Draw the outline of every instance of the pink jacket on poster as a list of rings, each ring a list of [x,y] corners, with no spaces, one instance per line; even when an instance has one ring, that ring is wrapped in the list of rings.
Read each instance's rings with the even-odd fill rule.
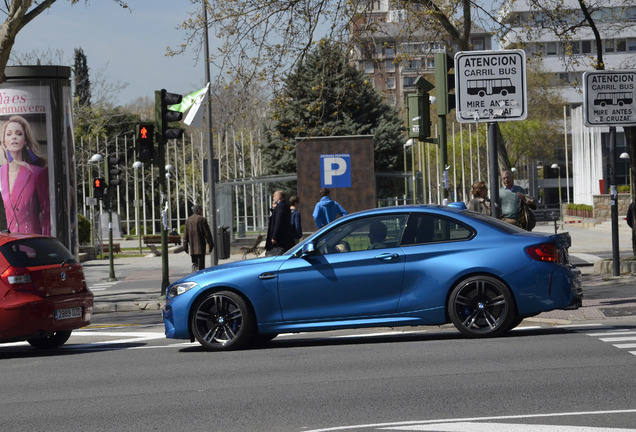
[[[8,228],[10,232],[33,233],[51,235],[49,190],[48,183],[48,168],[30,165],[31,170],[27,167],[21,165],[11,193],[9,193],[8,163],[0,167],[0,184],[1,193],[4,204]]]

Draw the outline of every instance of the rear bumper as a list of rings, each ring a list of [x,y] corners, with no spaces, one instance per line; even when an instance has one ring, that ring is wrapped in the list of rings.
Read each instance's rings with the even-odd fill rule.
[[[34,337],[38,337],[58,331],[67,330],[73,330],[90,324],[93,307],[93,293],[88,293],[75,294],[50,298],[41,298],[31,295],[18,295],[10,299],[5,298],[0,303],[0,342],[24,340]],[[81,317],[55,320],[55,311],[61,309],[74,308],[81,307]]]

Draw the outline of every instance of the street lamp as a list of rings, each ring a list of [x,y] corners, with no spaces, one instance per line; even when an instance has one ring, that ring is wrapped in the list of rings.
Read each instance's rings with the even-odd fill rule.
[[[633,193],[633,185],[632,176],[631,165],[629,162],[630,157],[628,153],[626,152],[624,152],[620,154],[619,158],[622,159],[626,159],[628,163],[629,176],[630,182],[630,195],[634,194]]]
[[[135,180],[135,199],[136,205],[135,209],[136,221],[137,232],[139,243],[139,250],[140,256],[142,253],[142,243],[140,223],[140,216],[139,207],[140,209],[139,200],[139,184],[137,174],[138,176],[138,169],[143,166],[143,163],[139,161],[134,161],[133,165]]]
[[[561,206],[562,208],[562,201],[561,182],[560,167],[558,164],[554,163],[551,166],[552,169],[558,169],[558,178],[559,206],[559,215],[561,215],[562,211]]]

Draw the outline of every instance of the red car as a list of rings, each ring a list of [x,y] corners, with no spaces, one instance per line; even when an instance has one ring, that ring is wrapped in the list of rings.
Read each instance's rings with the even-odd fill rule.
[[[69,339],[72,330],[89,325],[93,306],[93,295],[87,287],[82,267],[64,245],[55,238],[29,234],[10,234],[2,232],[0,236],[0,342],[28,341],[32,346],[39,348],[55,348],[65,343]]]

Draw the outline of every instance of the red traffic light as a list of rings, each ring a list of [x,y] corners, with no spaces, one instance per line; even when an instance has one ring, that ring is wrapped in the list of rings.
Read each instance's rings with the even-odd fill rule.
[[[104,179],[102,178],[95,178],[93,183],[95,188],[98,189],[102,189],[106,187],[106,184]]]
[[[94,192],[94,197],[98,199],[103,199],[105,189],[106,189],[107,185],[104,179],[102,178],[94,178],[93,182]]]
[[[154,124],[137,124],[136,127],[137,134],[136,149],[139,160],[143,162],[152,162],[153,158],[154,150]]]

